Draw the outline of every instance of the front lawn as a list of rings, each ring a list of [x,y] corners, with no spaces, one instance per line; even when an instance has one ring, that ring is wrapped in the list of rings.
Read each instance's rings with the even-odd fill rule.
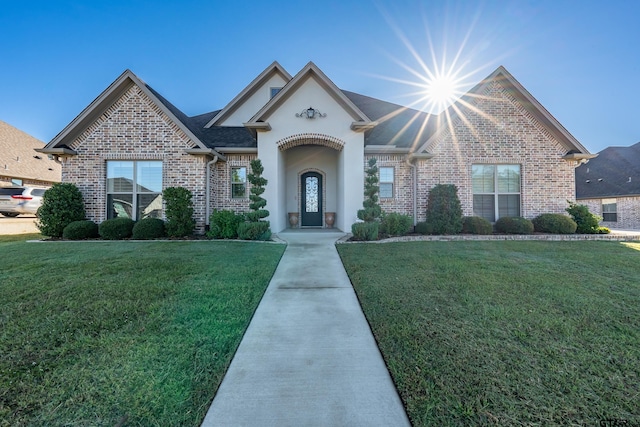
[[[199,426],[284,250],[284,245],[231,242],[74,242],[28,243],[13,237],[0,239],[0,426],[158,426]]]
[[[338,249],[411,420],[414,425],[599,425],[600,420],[615,419],[637,425],[640,421],[640,244],[607,242],[468,241],[464,242],[428,242],[338,245]]]

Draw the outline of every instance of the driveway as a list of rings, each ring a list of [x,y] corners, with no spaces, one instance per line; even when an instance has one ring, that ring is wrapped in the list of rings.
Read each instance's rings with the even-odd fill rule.
[[[35,215],[23,215],[13,218],[4,217],[0,215],[0,235],[12,235],[16,234],[39,233],[39,231],[35,224],[36,219],[37,219]]]

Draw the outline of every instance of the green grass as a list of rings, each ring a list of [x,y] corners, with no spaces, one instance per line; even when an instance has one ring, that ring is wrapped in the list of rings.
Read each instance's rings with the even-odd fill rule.
[[[20,241],[34,236],[13,237],[0,239],[0,302],[0,426],[158,426],[199,425],[284,250],[284,245],[229,242],[74,242],[28,243]]]
[[[598,425],[600,419],[614,418],[640,424],[640,244],[605,242],[502,242],[423,242],[362,245],[339,245],[338,249],[414,426],[485,425]]]

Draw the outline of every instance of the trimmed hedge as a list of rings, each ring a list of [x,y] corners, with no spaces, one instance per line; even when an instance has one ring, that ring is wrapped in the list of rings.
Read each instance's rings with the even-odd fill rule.
[[[545,214],[542,214],[533,219],[534,230],[538,232],[557,234],[572,234],[576,232],[577,226],[576,222],[566,215],[553,213],[549,213]]]
[[[577,226],[576,232],[586,234],[599,234],[599,222],[602,218],[590,212],[586,205],[579,205],[575,203],[569,202],[569,207],[565,209],[572,217],[575,222],[576,222]]]
[[[352,224],[352,232],[354,240],[367,241],[372,241],[378,239],[379,229],[379,223],[374,221],[375,222],[360,222]]]
[[[426,222],[418,222],[416,225],[415,229],[416,233],[424,235],[429,235],[433,234],[433,226],[430,224]]]
[[[191,191],[183,187],[168,187],[163,192],[163,199],[165,203],[165,215],[167,220],[165,226],[168,236],[173,237],[185,237],[193,234],[195,227],[195,221],[193,218],[194,211]]]
[[[426,215],[426,222],[430,224],[433,229],[430,234],[437,234],[441,235],[452,234],[457,234],[461,232],[463,227],[463,215],[460,201],[457,193],[458,189],[454,184],[437,184],[429,191]]]
[[[493,225],[489,221],[484,218],[477,216],[469,216],[463,218],[463,225],[462,232],[468,234],[485,235],[489,235],[493,233]]]
[[[495,226],[496,231],[507,234],[532,234],[534,231],[534,227],[533,223],[529,220],[525,218],[519,217],[503,217],[496,221]]]
[[[238,229],[238,238],[244,240],[252,240],[267,241],[271,239],[271,234],[270,225],[269,221],[257,221],[253,222],[244,222],[239,224]]]
[[[381,220],[379,227],[379,233],[383,235],[392,236],[403,236],[409,233],[413,223],[413,219],[411,216],[397,213],[382,213]]]
[[[85,213],[83,197],[80,191],[76,185],[71,183],[55,183],[52,187],[46,190],[43,195],[42,205],[38,208],[37,215],[38,219],[36,224],[40,231],[44,236],[55,237],[61,237],[66,226],[75,221],[80,221],[85,219]]]
[[[95,238],[99,238],[98,226],[95,222],[88,220],[82,220],[80,221],[75,221],[68,224],[64,229],[62,235],[63,238],[69,240],[82,240]]]
[[[145,218],[137,222],[133,227],[132,231],[132,235],[133,239],[140,240],[145,240],[161,238],[166,236],[165,224],[163,220],[158,218],[153,218]]]
[[[238,236],[238,227],[244,220],[244,214],[237,214],[230,210],[214,210],[210,217],[210,230],[206,233],[207,237],[215,239],[236,239]]]
[[[129,218],[121,217],[106,220],[99,225],[99,233],[102,238],[106,240],[118,240],[128,238],[132,236],[132,233],[135,222]]]

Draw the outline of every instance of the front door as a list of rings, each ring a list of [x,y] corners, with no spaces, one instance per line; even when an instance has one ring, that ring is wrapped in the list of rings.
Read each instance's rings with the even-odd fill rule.
[[[322,175],[315,172],[306,172],[301,177],[301,226],[322,226]]]

